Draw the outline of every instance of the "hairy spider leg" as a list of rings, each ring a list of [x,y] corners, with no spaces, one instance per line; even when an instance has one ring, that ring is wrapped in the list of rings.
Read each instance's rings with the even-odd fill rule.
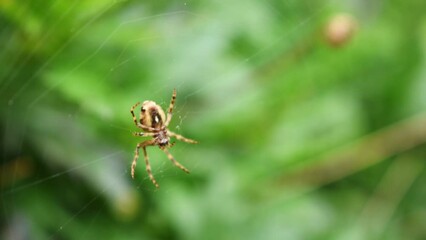
[[[138,124],[137,119],[134,113],[134,109],[141,103],[139,102],[136,103],[136,104],[131,107],[130,111],[132,115],[133,119],[134,122],[137,127],[138,127]]]
[[[147,146],[153,146],[155,145],[155,141],[153,138],[152,140],[148,140],[138,144],[135,151],[135,155],[134,159],[132,163],[131,172],[132,178],[134,178],[134,170],[136,166],[136,163],[138,159],[139,155],[139,149],[141,148],[143,149],[146,167],[146,171],[147,171],[149,177],[153,183],[156,187],[157,188],[159,188],[159,186],[152,173],[151,168],[148,157],[146,149]]]
[[[167,114],[167,115],[165,123],[165,127],[169,127],[168,126],[172,118],[172,113],[174,108],[176,97],[176,89],[174,89],[173,92],[169,107]]]
[[[133,132],[134,137],[135,136],[146,137],[151,136],[151,137],[155,135],[156,134],[158,133],[152,132]]]
[[[174,158],[170,153],[165,147],[160,147],[160,149],[161,149],[166,153],[167,157],[171,160],[174,165],[178,167],[185,172],[189,174],[190,173],[188,169],[187,169],[182,165],[174,159]]]
[[[132,115],[133,119],[134,122],[137,127],[142,129],[146,131],[156,131],[157,129],[143,125],[143,124],[137,122],[137,119],[134,113],[134,109],[141,103],[139,102],[138,102],[133,106],[131,107],[130,111]]]
[[[171,137],[175,137],[177,140],[182,141],[188,143],[195,144],[199,143],[197,141],[183,137],[184,136],[175,133],[171,131],[168,131],[168,135]]]

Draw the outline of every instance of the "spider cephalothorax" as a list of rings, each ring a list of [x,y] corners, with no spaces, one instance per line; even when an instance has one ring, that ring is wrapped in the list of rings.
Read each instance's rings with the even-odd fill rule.
[[[172,97],[168,111],[166,116],[161,106],[152,101],[144,101],[141,108],[139,124],[135,116],[134,110],[140,103],[136,103],[130,110],[133,117],[133,120],[137,127],[143,130],[142,132],[135,132],[134,135],[143,137],[148,136],[152,137],[152,139],[139,143],[136,148],[135,152],[135,156],[132,163],[131,172],[132,178],[134,178],[134,171],[139,155],[139,149],[142,148],[144,153],[146,169],[150,178],[154,185],[158,188],[159,186],[152,174],[146,149],[147,146],[157,146],[164,151],[172,163],[187,173],[190,173],[187,169],[174,159],[172,155],[168,152],[168,148],[172,147],[174,143],[170,143],[170,137],[174,137],[178,140],[193,144],[198,143],[194,140],[188,139],[167,129],[172,117],[173,108],[175,103],[176,95],[176,90],[174,89]]]

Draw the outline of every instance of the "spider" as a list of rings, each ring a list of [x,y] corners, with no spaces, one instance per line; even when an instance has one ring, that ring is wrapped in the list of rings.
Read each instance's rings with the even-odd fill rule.
[[[157,146],[164,152],[174,165],[178,167],[185,172],[189,174],[189,170],[175,160],[173,156],[169,153],[168,148],[171,148],[175,144],[170,142],[170,137],[174,137],[178,140],[188,143],[195,144],[198,142],[184,137],[171,131],[167,128],[171,120],[176,97],[176,89],[174,89],[168,111],[166,116],[161,107],[153,101],[144,101],[141,108],[139,124],[133,110],[141,103],[139,101],[130,109],[135,125],[144,131],[140,132],[134,132],[133,135],[143,137],[151,137],[153,138],[137,144],[134,157],[131,168],[131,175],[134,180],[134,173],[137,161],[139,157],[139,151],[141,147],[143,150],[147,172],[153,184],[159,189],[159,186],[152,173],[146,149],[149,146]]]

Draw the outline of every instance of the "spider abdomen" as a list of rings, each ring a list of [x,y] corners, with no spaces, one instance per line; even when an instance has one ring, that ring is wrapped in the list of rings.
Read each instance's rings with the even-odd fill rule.
[[[154,102],[152,101],[145,101],[142,105],[141,109],[140,118],[140,123],[143,125],[154,128],[160,128],[164,125],[165,115],[165,114],[161,107]]]

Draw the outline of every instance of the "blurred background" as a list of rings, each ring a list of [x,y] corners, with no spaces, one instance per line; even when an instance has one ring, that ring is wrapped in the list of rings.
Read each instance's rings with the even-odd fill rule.
[[[426,239],[426,144],[426,2],[421,0],[368,1],[364,0],[329,1],[310,0],[230,1],[211,0],[199,1],[115,1],[3,0],[0,4],[0,190],[0,239]],[[200,142],[196,145],[178,142],[169,152],[192,172],[188,175],[172,165],[165,154],[156,147],[147,148],[153,172],[161,187],[156,189],[147,176],[143,156],[139,159],[134,180],[130,177],[130,168],[136,145],[145,139],[131,135],[136,130],[129,111],[137,101],[152,100],[167,109],[174,87],[178,90],[171,130]]]

